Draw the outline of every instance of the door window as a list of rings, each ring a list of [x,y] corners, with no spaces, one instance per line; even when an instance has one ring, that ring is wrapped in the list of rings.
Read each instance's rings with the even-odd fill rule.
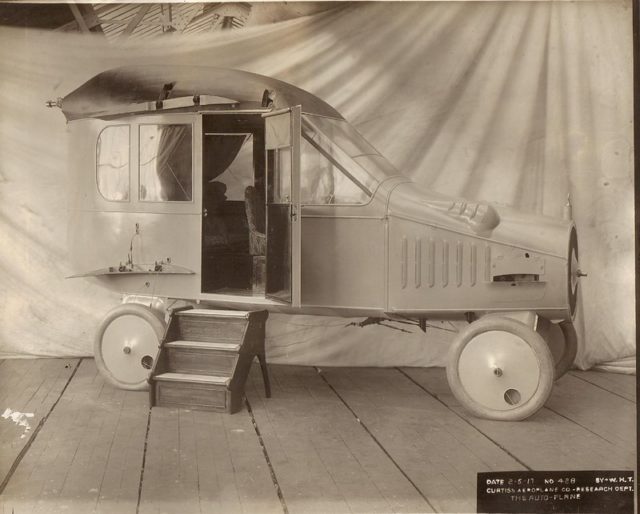
[[[275,204],[289,204],[291,201],[291,147],[283,147],[268,151],[268,168],[271,173],[270,179],[268,185],[268,202]]]

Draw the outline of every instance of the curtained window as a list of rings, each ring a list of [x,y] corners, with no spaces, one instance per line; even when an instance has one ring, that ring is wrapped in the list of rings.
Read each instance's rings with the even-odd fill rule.
[[[130,132],[128,125],[106,127],[100,134],[98,138],[96,152],[96,179],[99,192],[108,201],[129,201],[129,179],[130,171],[129,166],[130,140],[129,136]]]
[[[140,125],[139,129],[140,143],[140,158],[139,171],[140,183],[139,198],[143,201],[192,201],[192,127],[188,124],[173,124],[171,125]]]

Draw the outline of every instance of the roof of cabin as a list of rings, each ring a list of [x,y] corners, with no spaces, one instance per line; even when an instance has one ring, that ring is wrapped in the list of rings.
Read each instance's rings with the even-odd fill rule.
[[[156,66],[151,65],[121,67],[103,72],[94,77],[62,99],[61,106],[63,112],[68,120],[87,118],[101,118],[132,113],[149,111],[142,106],[163,98],[163,90],[170,89],[168,99],[208,95],[225,98],[250,108],[260,107],[265,90],[275,91],[275,97],[272,107],[278,109],[301,105],[304,112],[337,118],[343,118],[334,108],[314,95],[290,84],[276,79],[244,71],[200,66]]]

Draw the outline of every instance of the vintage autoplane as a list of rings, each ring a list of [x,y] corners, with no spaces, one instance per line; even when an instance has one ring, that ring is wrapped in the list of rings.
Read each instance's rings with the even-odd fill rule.
[[[577,348],[572,320],[576,307],[579,279],[577,234],[573,221],[524,214],[505,206],[445,197],[402,176],[336,110],[312,94],[278,80],[243,71],[191,66],[141,66],[118,68],[101,73],[56,102],[69,122],[72,184],[70,246],[78,276],[93,277],[123,295],[123,303],[107,315],[96,336],[95,355],[101,370],[113,384],[128,388],[144,387],[158,347],[167,310],[177,299],[207,307],[330,315],[411,318],[423,325],[428,318],[465,318],[469,323],[453,342],[446,375],[453,392],[463,405],[477,415],[495,419],[522,419],[539,410],[550,394],[554,380],[572,365]]]

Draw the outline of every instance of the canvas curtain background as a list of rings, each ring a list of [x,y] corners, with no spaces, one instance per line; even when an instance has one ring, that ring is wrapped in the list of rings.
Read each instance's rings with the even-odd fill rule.
[[[590,274],[583,282],[577,324],[580,340],[577,364],[584,369],[601,362],[629,372],[635,368],[633,193],[632,62],[631,2],[618,2],[377,3],[340,6],[329,12],[267,26],[183,38],[177,34],[158,39],[112,44],[100,37],[0,28],[0,357],[92,355],[93,333],[104,314],[120,300],[90,280],[64,280],[69,273],[66,239],[67,165],[70,159],[63,114],[56,109],[45,109],[44,101],[65,95],[102,70],[123,65],[177,63],[236,68],[272,76],[308,90],[334,106],[405,175],[442,193],[510,204],[529,212],[560,217],[569,192],[579,235],[581,268]],[[455,326],[434,322],[424,335],[415,326],[395,323],[357,327],[350,319],[272,315],[268,327],[268,355],[272,362],[324,365],[442,365]]]

